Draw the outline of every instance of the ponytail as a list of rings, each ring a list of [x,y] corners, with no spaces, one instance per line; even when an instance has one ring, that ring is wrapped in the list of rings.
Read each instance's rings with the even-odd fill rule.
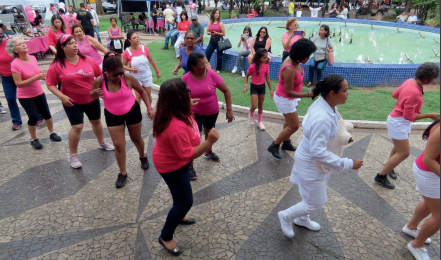
[[[436,124],[440,123],[440,118],[439,118],[436,120],[428,127],[427,128],[424,132],[422,136],[422,139],[427,141],[429,137],[430,133],[432,129]]]
[[[333,92],[338,93],[341,88],[342,84],[342,83],[345,79],[345,78],[339,75],[334,74],[327,77],[322,81],[317,82],[316,86],[314,87],[312,91],[315,97],[319,96],[320,94],[324,99],[330,92],[331,91],[335,91]]]

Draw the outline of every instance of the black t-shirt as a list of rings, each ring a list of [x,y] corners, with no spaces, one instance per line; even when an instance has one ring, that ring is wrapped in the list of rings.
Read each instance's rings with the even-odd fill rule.
[[[153,8],[152,10],[152,14],[157,14],[158,12],[156,8]],[[155,16],[152,15],[152,19],[156,20],[157,19],[157,15]]]
[[[89,12],[85,10],[80,10],[77,14],[77,21],[78,19],[81,23],[81,25],[84,29],[84,27],[93,28],[92,24],[90,20],[93,20],[93,17],[90,12]]]
[[[42,16],[40,15],[38,15],[35,19],[33,23],[34,25],[35,23],[35,27],[36,26],[40,25],[40,21],[42,20]]]

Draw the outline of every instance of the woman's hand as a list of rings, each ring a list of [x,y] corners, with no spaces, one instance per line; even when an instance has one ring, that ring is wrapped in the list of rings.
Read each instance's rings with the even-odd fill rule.
[[[99,99],[98,98],[103,96],[104,94],[104,92],[102,88],[98,88],[96,89],[91,91],[90,96],[95,99]]]
[[[301,35],[302,40],[305,36],[306,32],[304,31],[303,30],[303,35]]]
[[[173,74],[176,75],[178,74],[178,70],[179,70],[176,66],[173,70]]]
[[[274,95],[274,93],[272,89],[270,91],[270,97],[272,98]]]
[[[352,169],[356,170],[362,167],[363,165],[363,160],[354,160],[353,163],[353,167]]]
[[[220,136],[219,132],[214,128],[212,128],[208,134],[207,141],[212,144],[216,143],[218,140]]]
[[[75,105],[71,102],[74,100],[69,97],[65,95],[61,98],[62,103],[67,107],[71,107]]]
[[[40,73],[36,75],[38,75],[37,80],[45,80],[46,78],[46,73],[42,72]]]
[[[147,109],[148,117],[152,120],[153,120],[155,116],[155,111],[153,109],[149,109],[148,111]]]
[[[438,120],[436,119],[440,118],[440,114],[438,113],[430,113],[429,116],[429,118],[433,120]]]
[[[130,70],[135,73],[135,74],[139,72],[137,71],[139,71],[137,67],[134,67]]]
[[[197,98],[194,98],[196,99],[191,99],[191,107],[198,105],[198,101],[201,99]]]
[[[231,110],[227,111],[226,115],[226,118],[228,122],[229,123],[230,123],[235,120],[235,118],[233,114],[233,112],[234,111]]]
[[[331,49],[329,47],[326,49],[329,54],[331,51]]]
[[[245,84],[243,91],[243,92],[245,95],[248,89],[248,86],[246,85]]]
[[[157,72],[156,75],[158,79],[161,78],[161,73],[159,72]]]
[[[353,138],[352,137],[350,138],[348,143],[350,143],[354,142]]]

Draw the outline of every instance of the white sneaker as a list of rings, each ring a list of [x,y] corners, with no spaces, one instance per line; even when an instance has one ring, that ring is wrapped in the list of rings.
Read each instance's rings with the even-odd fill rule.
[[[310,230],[315,231],[319,231],[321,227],[320,226],[318,223],[310,220],[309,216],[308,216],[306,221],[304,221],[300,218],[298,218],[294,219],[294,224],[305,227]]]
[[[238,68],[235,66],[232,71],[232,73],[236,73]]]
[[[114,146],[110,144],[105,141],[103,141],[105,142],[101,144],[97,147],[100,149],[102,149],[108,151],[112,151],[116,148]]]
[[[279,213],[278,211],[279,222],[280,220],[282,232],[288,237],[291,238],[295,236],[292,225],[293,224],[289,222],[284,219],[282,211],[280,211]]]
[[[78,169],[82,167],[82,165],[78,158],[78,155],[76,154],[72,154],[74,155],[69,155],[68,159],[71,164],[71,167],[75,169]]]
[[[257,127],[262,131],[266,130],[265,129],[265,124],[264,126],[263,122],[258,122],[257,125]]]
[[[3,106],[0,106],[0,114],[4,114],[8,112],[7,111]]]
[[[430,256],[429,258],[428,251],[424,248],[416,249],[412,247],[411,242],[407,245],[408,249],[412,254],[415,258],[417,260],[430,260]]]
[[[240,72],[242,73],[242,78],[245,78],[246,76],[245,72],[244,71]]]
[[[407,225],[407,224],[403,227],[402,231],[406,234],[415,238],[416,238],[420,230],[421,229],[414,230],[410,230]],[[430,237],[426,239],[425,244],[430,244],[432,243],[432,239]]]

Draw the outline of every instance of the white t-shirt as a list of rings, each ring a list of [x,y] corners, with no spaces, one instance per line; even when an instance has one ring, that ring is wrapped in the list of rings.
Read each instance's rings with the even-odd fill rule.
[[[311,12],[311,17],[318,17],[318,13],[321,9],[321,7],[313,8],[311,7],[309,8]]]
[[[418,20],[418,16],[416,15],[412,15],[414,16],[409,16],[407,21],[410,23],[413,22],[417,22]]]

